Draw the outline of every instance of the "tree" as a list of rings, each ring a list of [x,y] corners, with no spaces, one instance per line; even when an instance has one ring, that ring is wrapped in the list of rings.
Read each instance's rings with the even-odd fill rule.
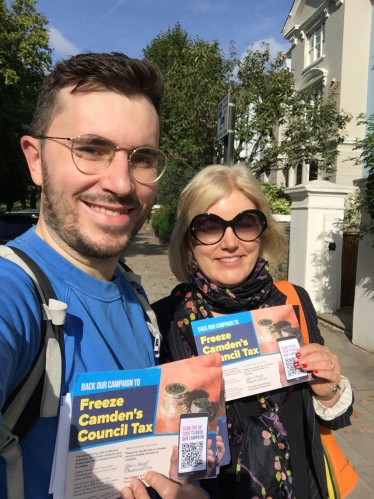
[[[244,58],[235,60],[236,72],[236,77],[231,81],[230,92],[236,101],[236,141],[235,162],[241,159],[243,151],[250,145],[250,152],[245,161],[256,171],[259,172],[269,166],[276,166],[278,157],[280,153],[277,137],[277,128],[285,123],[286,110],[291,104],[294,94],[293,75],[284,68],[284,63],[281,53],[274,60],[270,54],[269,44],[263,43],[258,51],[251,47]]]
[[[338,112],[336,105],[337,85],[327,96],[319,96],[313,91],[296,92],[293,74],[285,66],[283,54],[279,53],[274,59],[271,55],[269,45],[264,43],[258,51],[252,47],[242,59],[236,58],[234,44],[230,48],[230,58],[226,59],[217,42],[209,43],[198,37],[193,40],[179,24],[165,32],[161,32],[143,51],[145,56],[158,67],[163,77],[165,85],[161,147],[170,159],[170,164],[159,186],[158,202],[175,208],[180,192],[194,174],[207,164],[221,161],[223,157],[222,143],[216,143],[217,109],[218,103],[228,90],[236,100],[236,114],[235,161],[245,162],[258,175],[273,168],[288,168],[304,162],[316,164],[320,172],[330,173],[334,170],[337,153],[337,145],[344,140],[344,128],[351,118],[346,112]],[[287,210],[286,201],[281,199],[279,209]]]
[[[318,170],[326,175],[333,173],[336,168],[336,160],[339,154],[338,147],[345,139],[345,128],[352,118],[350,114],[343,111],[337,112],[337,101],[339,85],[335,84],[333,88],[325,94],[317,95],[313,89],[308,92],[296,92],[292,104],[287,110],[284,128],[281,143],[281,152],[287,159],[280,162],[282,167],[286,163],[293,166],[304,162],[308,164],[313,162],[318,165]]]
[[[24,205],[31,184],[25,161],[19,145],[20,137],[27,131],[27,127],[32,118],[38,90],[46,74],[51,68],[51,51],[48,45],[49,35],[46,28],[47,19],[35,10],[36,0],[14,0],[8,9],[4,0],[0,0],[0,37],[1,41],[0,50],[0,175],[2,180],[0,184],[0,202],[5,203],[10,210],[15,201],[21,201]]]
[[[231,83],[231,94],[236,100],[236,137],[237,141],[236,160],[240,160],[244,149],[250,144],[250,153],[246,161],[258,175],[273,168],[283,168],[293,166],[304,162],[308,163],[315,162],[321,172],[331,173],[334,169],[335,162],[338,152],[336,146],[344,140],[344,130],[351,117],[348,113],[338,112],[336,106],[337,86],[325,96],[316,94],[313,90],[298,92],[295,89],[293,74],[285,67],[283,55],[280,53],[273,59],[268,44],[263,43],[258,51],[251,47],[242,60],[236,60],[237,71],[236,76]]]
[[[159,34],[143,51],[145,57],[158,67],[163,77],[165,88],[163,111],[163,126],[160,147],[171,160],[159,188],[158,201],[174,207],[178,200],[180,192],[193,175],[204,166],[211,164],[217,153],[215,141],[217,121],[217,105],[227,90],[231,64],[224,56],[217,41],[209,43],[198,37],[194,40],[178,25]]]
[[[368,175],[365,181],[365,193],[364,200],[361,202],[359,207],[367,212],[370,218],[369,222],[360,226],[360,238],[367,234],[373,236],[374,234],[374,114],[367,119],[366,119],[365,114],[361,114],[358,118],[357,124],[360,125],[366,124],[367,129],[365,138],[356,141],[356,145],[353,150],[362,150],[360,157],[356,160],[356,164],[363,164],[367,171]]]

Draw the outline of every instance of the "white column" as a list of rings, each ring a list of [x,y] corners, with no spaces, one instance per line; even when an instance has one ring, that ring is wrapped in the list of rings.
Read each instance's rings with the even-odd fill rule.
[[[353,333],[352,340],[354,344],[366,350],[374,352],[374,248],[370,245],[374,243],[374,236],[365,236],[359,243],[357,265],[355,296],[353,315]],[[370,217],[366,212],[362,212],[362,224],[370,222]],[[359,180],[359,186],[362,188],[364,182]]]
[[[289,258],[289,271],[288,275],[290,282],[304,287],[308,292],[317,311],[322,312],[334,312],[340,308],[341,261],[342,253],[342,230],[336,223],[343,219],[345,197],[354,189],[347,186],[338,185],[327,181],[316,180],[284,190],[291,196],[292,203],[291,208],[290,249]]]
[[[302,166],[302,177],[301,182],[302,184],[306,184],[309,180],[309,170],[310,166],[303,161]]]
[[[297,167],[292,166],[289,170],[289,174],[288,181],[289,187],[291,187],[295,186],[296,177],[295,172],[295,168]]]

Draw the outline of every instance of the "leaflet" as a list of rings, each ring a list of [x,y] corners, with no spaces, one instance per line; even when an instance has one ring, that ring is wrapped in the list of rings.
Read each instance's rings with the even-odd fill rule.
[[[75,379],[72,400],[69,446],[67,465],[65,497],[71,499],[118,499],[120,491],[133,476],[142,479],[146,470],[153,470],[168,476],[173,445],[178,445],[178,434],[181,414],[209,412],[208,437],[212,442],[212,449],[215,454],[215,440],[218,424],[225,440],[225,425],[221,422],[227,420],[223,395],[222,369],[220,357],[215,354],[171,363],[151,369],[78,374]],[[191,451],[191,460],[199,458],[194,447]]]
[[[294,309],[292,305],[282,305],[206,319],[191,322],[199,355],[207,355],[213,353],[221,353],[222,365],[225,388],[225,400],[229,401],[255,394],[277,389],[310,380],[310,375],[302,370],[294,367],[295,355],[300,346],[305,345]]]

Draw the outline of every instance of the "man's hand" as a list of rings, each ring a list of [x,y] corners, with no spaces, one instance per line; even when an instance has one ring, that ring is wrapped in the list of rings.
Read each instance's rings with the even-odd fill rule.
[[[156,472],[147,472],[144,476],[144,480],[160,495],[162,499],[207,499],[207,495],[202,490],[202,489],[193,483],[177,483]],[[128,487],[123,488],[121,492],[121,499],[151,499],[143,483],[139,479],[132,478]]]
[[[174,445],[170,461],[169,478],[156,472],[146,472],[143,479],[160,495],[162,499],[206,499],[207,495],[195,484],[184,479],[178,478],[178,447]],[[140,479],[132,478],[128,486],[123,488],[121,492],[121,499],[151,499],[144,485]],[[207,475],[208,477],[215,467],[220,465],[223,456],[225,452],[225,447],[221,436],[218,435],[219,429],[217,426],[216,444],[217,450],[217,456],[215,457],[211,449],[212,441],[208,439],[208,449],[207,456],[208,460]]]
[[[160,495],[162,499],[206,499],[207,495],[195,484],[184,479],[178,478],[178,447],[174,445],[171,458],[169,473],[170,479],[156,472],[147,472],[144,476],[144,480]],[[121,499],[151,499],[142,481],[135,478],[132,478],[128,487],[124,487],[121,492]],[[216,443],[217,449],[217,457],[215,458],[211,449],[210,449],[212,442],[208,439],[208,464],[207,477],[211,473],[214,468],[219,465],[225,451],[225,447],[222,440],[222,437],[218,435],[218,427],[217,429]]]

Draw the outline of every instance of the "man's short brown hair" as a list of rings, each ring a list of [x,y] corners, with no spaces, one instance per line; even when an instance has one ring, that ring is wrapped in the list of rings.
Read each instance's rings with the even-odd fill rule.
[[[72,85],[72,93],[93,91],[97,89],[105,89],[128,96],[139,96],[146,97],[152,103],[160,118],[163,86],[160,74],[152,64],[145,60],[132,59],[121,53],[115,52],[111,53],[97,53],[81,54],[57,63],[53,71],[46,77],[40,90],[34,115],[30,128],[30,134],[34,136],[46,135],[53,117],[61,111],[57,97],[59,90]]]

